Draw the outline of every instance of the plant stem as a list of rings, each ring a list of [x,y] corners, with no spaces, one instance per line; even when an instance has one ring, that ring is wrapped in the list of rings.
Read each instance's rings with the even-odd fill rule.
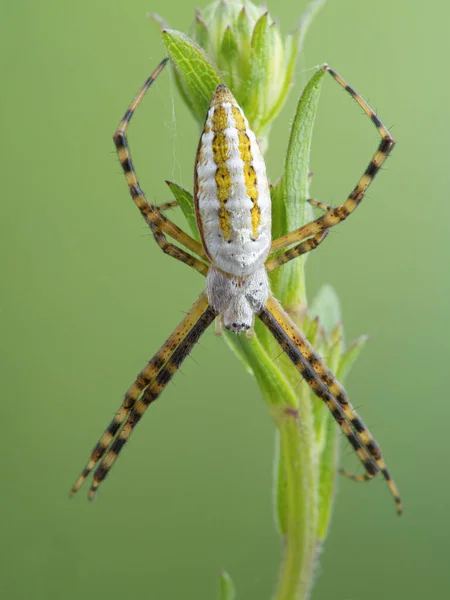
[[[311,589],[316,557],[318,521],[319,517],[318,494],[318,477],[317,458],[315,450],[315,437],[314,422],[309,392],[305,389],[305,393],[301,394],[298,411],[294,411],[290,408],[285,409],[284,414],[278,425],[279,461],[279,484],[284,486],[283,496],[284,500],[283,514],[280,523],[283,535],[284,551],[275,600],[307,600]]]

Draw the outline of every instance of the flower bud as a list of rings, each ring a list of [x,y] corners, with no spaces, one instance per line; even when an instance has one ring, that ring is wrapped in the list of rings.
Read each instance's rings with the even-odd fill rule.
[[[248,0],[216,0],[201,11],[197,9],[191,32],[192,39],[173,30],[163,28],[163,39],[177,71],[176,81],[182,96],[199,124],[203,124],[205,111],[201,113],[205,103],[199,96],[204,95],[209,100],[207,86],[200,82],[195,88],[189,80],[194,68],[208,79],[208,85],[212,85],[216,80],[211,74],[215,71],[217,81],[224,81],[232,91],[247,117],[251,126],[257,137],[263,150],[267,147],[267,138],[271,124],[283,106],[292,83],[296,59],[312,16],[325,0],[316,0],[310,4],[299,24],[290,34],[282,35],[278,24],[274,21],[265,7],[256,5]],[[166,25],[160,17],[153,15],[161,26]],[[193,56],[195,65],[188,65]],[[180,41],[182,48],[175,47]]]

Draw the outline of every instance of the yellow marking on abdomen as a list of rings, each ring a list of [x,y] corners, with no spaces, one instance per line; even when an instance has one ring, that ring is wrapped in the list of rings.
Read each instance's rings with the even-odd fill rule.
[[[212,143],[213,160],[217,167],[215,178],[217,194],[217,199],[219,203],[219,212],[218,216],[219,222],[219,226],[223,234],[224,240],[229,240],[231,236],[231,217],[229,212],[226,208],[226,203],[229,199],[231,191],[231,179],[229,171],[225,163],[230,158],[229,146],[225,135],[223,131],[227,126],[227,114],[224,106],[216,106],[212,120],[212,129],[215,133]]]
[[[251,210],[252,235],[255,239],[258,233],[258,229],[261,219],[261,212],[258,203],[258,185],[256,173],[252,163],[253,159],[250,140],[245,130],[245,122],[243,116],[237,108],[233,107],[233,115],[238,131],[239,147],[240,157],[244,164],[244,177],[247,194],[253,203]]]
[[[212,130],[215,132],[223,132],[227,127],[228,121],[228,117],[227,112],[225,106],[221,105],[217,105],[214,110],[214,113],[212,119]]]
[[[236,128],[239,132],[243,131],[244,133],[247,128],[245,121],[245,119],[242,113],[238,108],[237,106],[232,106],[232,114],[235,124]]]
[[[253,204],[251,211],[252,234],[255,239],[257,236],[257,232],[261,218],[261,212],[258,203],[258,195],[257,178],[255,170],[253,166],[247,162],[244,165],[244,177],[247,193]]]

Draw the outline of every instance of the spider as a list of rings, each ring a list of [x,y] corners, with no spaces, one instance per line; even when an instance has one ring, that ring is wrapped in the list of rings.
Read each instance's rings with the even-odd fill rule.
[[[403,511],[400,495],[384,460],[379,446],[350,403],[345,391],[270,291],[267,274],[285,263],[318,247],[330,229],[345,219],[358,207],[367,189],[395,144],[388,130],[363,98],[327,65],[322,66],[356,101],[373,122],[381,136],[381,141],[368,167],[344,203],[337,208],[312,200],[325,214],[305,225],[275,240],[271,239],[271,200],[265,165],[258,144],[245,116],[229,89],[223,84],[218,85],[212,98],[198,146],[194,171],[194,198],[196,219],[201,238],[201,244],[180,229],[163,214],[163,210],[174,203],[158,206],[149,204],[139,184],[132,162],[127,140],[127,129],[133,115],[148,89],[165,67],[169,59],[165,58],[145,82],[126,112],[113,137],[119,159],[132,197],[162,251],[190,266],[206,277],[206,288],[173,333],[139,374],[127,392],[117,413],[93,449],[89,461],[72,488],[71,495],[75,494],[91,471],[96,467],[88,497],[93,500],[99,486],[108,474],[134,429],[148,408],[160,395],[202,334],[215,319],[218,332],[224,327],[234,333],[252,335],[256,316],[266,326],[315,394],[324,402],[366,469],[362,476],[343,472],[353,480],[366,481],[381,472],[395,501],[398,514]],[[176,240],[184,249],[168,241],[166,235]]]

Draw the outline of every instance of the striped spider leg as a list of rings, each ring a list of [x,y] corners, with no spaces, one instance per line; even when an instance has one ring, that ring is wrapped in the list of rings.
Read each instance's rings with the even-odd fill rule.
[[[142,371],[127,392],[118,412],[92,451],[89,461],[72,488],[71,495],[75,494],[94,467],[103,459],[96,471],[89,495],[90,499],[94,498],[97,487],[107,474],[132,430],[150,403],[158,397],[173,374],[187,355],[198,337],[209,324],[210,310],[204,293],[180,325]],[[129,122],[148,89],[164,68],[168,59],[164,59],[145,82],[125,113],[113,137],[117,152],[132,198],[151,230],[159,247],[167,254],[192,267],[205,276],[208,268],[202,260],[208,260],[200,244],[181,230],[161,212],[175,204],[167,203],[158,207],[149,204],[139,184],[133,165],[126,135]],[[165,233],[199,256],[200,260],[167,240]],[[189,341],[194,336],[194,343]],[[142,399],[137,400],[142,393]]]
[[[270,252],[282,251],[278,255],[269,259],[266,264],[267,269],[271,271],[306,251],[316,248],[325,238],[329,229],[347,218],[359,204],[363,198],[367,189],[382,165],[387,158],[395,143],[388,130],[367,102],[330,67],[325,66],[330,75],[343,87],[347,90],[376,126],[382,138],[380,144],[367,169],[343,205],[334,207],[313,199],[309,200],[311,204],[324,211],[325,215],[274,241]],[[373,439],[369,442],[366,434],[364,434],[368,448],[372,457],[372,469],[367,468],[367,461],[365,465],[367,473],[359,475],[341,469],[341,473],[347,477],[356,481],[366,481],[374,477],[379,470],[383,473],[394,496],[399,514],[401,510],[401,503],[398,491],[382,459],[379,447]],[[335,396],[339,399],[343,395],[336,389]],[[344,406],[349,403],[344,392]],[[352,422],[348,409],[346,414]],[[285,312],[283,318],[288,318]],[[376,469],[372,470],[375,463]],[[297,244],[289,248],[293,243]],[[353,440],[349,440],[354,445]]]
[[[149,204],[139,183],[132,161],[127,138],[127,129],[133,115],[149,88],[162,71],[168,62],[166,57],[144,83],[125,113],[113,137],[120,163],[125,175],[131,196],[146,222],[150,227],[157,243],[165,253],[187,264],[203,274],[207,273],[207,265],[202,261],[207,259],[202,245],[184,232],[167,218],[162,212],[160,207]],[[175,245],[168,242],[164,233],[169,235],[188,249],[198,255],[202,260],[199,260]]]
[[[328,234],[328,230],[324,230],[324,231],[284,252],[281,256],[266,262],[266,268],[271,271],[288,261],[309,251],[316,248]],[[370,471],[363,474],[355,474],[345,469],[341,468],[339,472],[346,477],[355,481],[361,482],[368,481],[374,477],[378,472],[378,468],[373,472]],[[326,213],[333,209],[334,207],[315,199],[308,199],[309,203]],[[396,500],[398,504],[398,491],[397,489]],[[392,479],[388,476],[390,481]]]
[[[160,395],[202,334],[214,319],[216,315],[209,306],[206,294],[202,293],[200,297],[177,328],[139,374],[134,382],[126,393],[121,406],[113,419],[92,451],[89,461],[72,488],[71,495],[76,493],[92,470],[97,466],[89,493],[89,499],[93,501],[98,487],[107,475],[133,430],[147,409]]]
[[[299,371],[312,390],[328,407],[368,473],[364,475],[353,475],[343,471],[345,475],[358,480],[366,480],[372,478],[379,470],[383,474],[396,504],[398,514],[402,513],[403,507],[398,489],[390,474],[382,455],[381,449],[352,406],[344,389],[296,326],[275,298],[271,295],[258,317],[271,332],[284,351]]]
[[[284,250],[288,247],[322,231],[327,230],[344,220],[356,209],[361,202],[369,186],[394,147],[395,142],[388,130],[367,102],[339,75],[327,65],[324,67],[337,82],[347,91],[370,118],[380,134],[382,139],[368,167],[344,203],[337,207],[329,207],[321,203],[315,205],[329,208],[325,215],[279,238],[272,243],[271,253]],[[277,257],[283,264],[283,253]],[[291,256],[293,249],[289,249]]]
[[[119,410],[96,445],[87,464],[72,489],[74,495],[92,470],[96,467],[89,496],[92,500],[100,484],[107,475],[133,430],[150,404],[157,399],[201,335],[217,316],[221,325],[236,334],[252,331],[255,315],[266,325],[315,393],[326,403],[333,416],[352,445],[370,477],[381,471],[386,479],[400,511],[401,505],[397,489],[383,460],[379,447],[350,404],[344,390],[270,293],[267,273],[291,259],[315,249],[325,238],[329,228],[336,224],[329,216],[336,210],[325,206],[327,214],[304,228],[272,243],[271,234],[271,202],[265,166],[258,144],[245,116],[228,88],[222,84],[218,86],[211,101],[198,147],[194,171],[194,204],[201,245],[166,218],[162,211],[176,203],[154,206],[147,202],[133,167],[126,137],[128,123],[147,90],[165,66],[167,58],[157,68],[144,84],[122,119],[114,136],[117,151],[132,197],[162,250],[206,276],[206,288],[183,321],[142,371],[129,389]],[[195,256],[168,241],[166,235],[171,237]],[[362,178],[357,187],[365,186],[362,196],[368,184]],[[283,254],[270,258],[271,254],[280,250]],[[376,154],[372,163],[382,161]]]

